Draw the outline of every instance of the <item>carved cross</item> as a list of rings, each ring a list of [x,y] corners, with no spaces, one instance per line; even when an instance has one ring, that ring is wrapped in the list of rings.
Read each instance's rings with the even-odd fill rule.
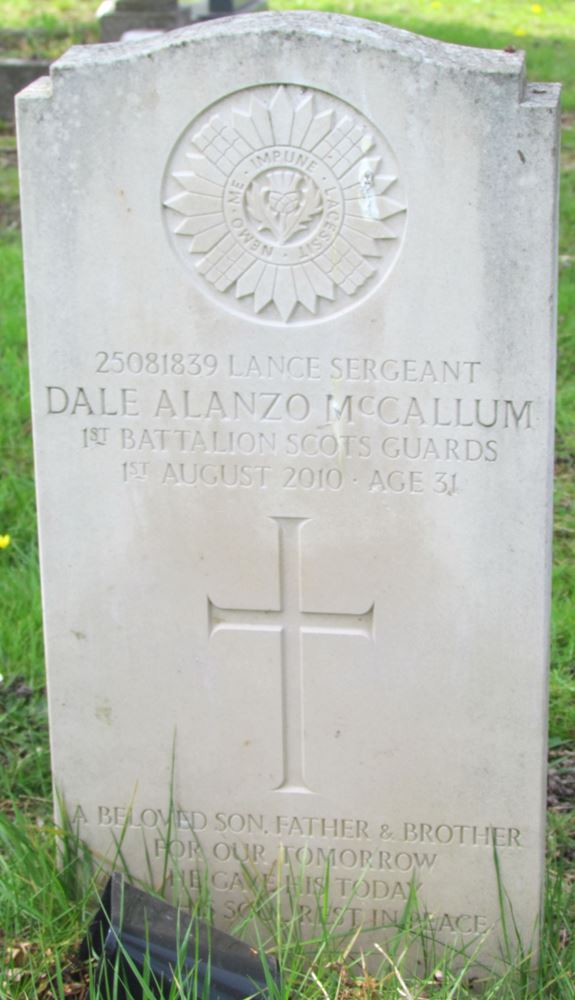
[[[282,720],[283,767],[282,780],[274,791],[310,793],[305,779],[304,715],[302,649],[302,636],[308,634],[357,636],[373,640],[373,605],[360,614],[311,612],[302,609],[301,582],[301,554],[300,531],[307,518],[275,517],[278,528],[279,572],[280,592],[279,609],[259,610],[218,607],[208,598],[209,635],[226,630],[275,632],[281,634]]]

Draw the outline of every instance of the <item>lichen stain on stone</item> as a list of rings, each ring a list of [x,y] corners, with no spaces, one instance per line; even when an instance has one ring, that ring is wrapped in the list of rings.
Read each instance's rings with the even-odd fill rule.
[[[97,705],[95,711],[95,717],[101,722],[107,725],[112,725],[112,705],[107,701],[103,701]]]

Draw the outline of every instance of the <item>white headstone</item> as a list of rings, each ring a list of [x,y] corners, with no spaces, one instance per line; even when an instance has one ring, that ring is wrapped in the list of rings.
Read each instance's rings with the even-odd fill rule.
[[[134,874],[147,877],[145,842],[158,884],[166,865],[194,892],[206,859],[217,925],[230,930],[246,904],[242,861],[272,879],[279,849],[302,883],[303,927],[311,932],[315,893],[329,861],[332,921],[340,914],[342,927],[391,925],[400,918],[414,882],[429,937],[494,956],[501,939],[495,857],[526,948],[536,940],[543,864],[553,407],[556,188],[558,87],[525,83],[523,55],[453,47],[375,24],[337,16],[293,13],[248,16],[131,44],[73,49],[18,99],[45,627],[55,784],[82,836],[98,853],[112,856],[117,839]],[[166,844],[170,794],[175,810]]]

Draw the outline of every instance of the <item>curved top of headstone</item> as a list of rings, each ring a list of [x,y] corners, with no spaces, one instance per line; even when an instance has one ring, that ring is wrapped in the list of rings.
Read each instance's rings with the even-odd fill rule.
[[[214,40],[233,39],[242,40],[250,36],[281,36],[286,40],[303,36],[337,40],[345,44],[370,48],[416,65],[426,63],[451,71],[492,76],[518,78],[522,84],[524,68],[524,53],[467,47],[439,41],[380,23],[345,15],[317,12],[292,11],[288,12],[264,12],[214,20],[135,42],[105,44],[73,47],[52,65],[52,75],[98,66],[129,62],[183,47],[193,47]]]
[[[365,19],[315,12],[271,12],[221,19],[133,42],[74,47],[52,66],[50,76],[31,86],[19,99],[21,116],[36,117],[38,127],[50,117],[51,170],[58,169],[63,147],[69,148],[71,168],[81,172],[68,183],[82,185],[96,162],[104,184],[117,172],[117,190],[141,183],[140,219],[151,209],[163,228],[152,237],[159,247],[167,237],[191,284],[225,309],[252,322],[304,323],[336,316],[368,299],[394,271],[411,219],[433,213],[421,231],[437,234],[437,212],[432,210],[440,190],[461,236],[463,215],[474,199],[457,201],[469,182],[484,202],[501,183],[503,146],[517,126],[516,118],[528,105],[549,108],[557,101],[557,87],[525,87],[524,53],[477,49],[443,43]],[[314,273],[314,294],[305,286],[295,289],[303,265]]]

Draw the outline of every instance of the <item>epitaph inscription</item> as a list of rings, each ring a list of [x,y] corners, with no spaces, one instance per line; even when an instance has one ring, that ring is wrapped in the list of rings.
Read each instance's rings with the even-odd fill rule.
[[[182,135],[169,159],[164,188],[167,227],[177,254],[202,285],[221,295],[221,304],[270,321],[290,322],[320,318],[341,310],[370,291],[387,275],[399,251],[405,218],[405,203],[397,162],[387,140],[358,111],[331,95],[307,88],[262,86],[228,96],[203,112]]]

